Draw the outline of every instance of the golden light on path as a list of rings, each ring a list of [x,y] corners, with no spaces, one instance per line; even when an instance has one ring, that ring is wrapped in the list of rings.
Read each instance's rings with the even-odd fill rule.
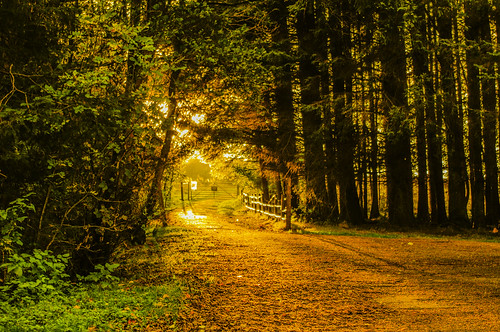
[[[207,218],[207,216],[194,214],[192,210],[186,210],[185,212],[181,211],[180,213],[179,211],[179,217],[184,220],[187,224],[192,225],[200,226],[204,226],[205,224],[202,220],[208,219]]]

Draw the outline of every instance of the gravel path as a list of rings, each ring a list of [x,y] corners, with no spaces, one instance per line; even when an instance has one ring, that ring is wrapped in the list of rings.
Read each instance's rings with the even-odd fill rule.
[[[191,293],[178,322],[180,331],[500,331],[500,244],[458,240],[410,238],[388,239],[364,237],[305,235],[269,231],[262,225],[263,221],[250,214],[231,218],[211,215],[206,216],[180,215],[179,221],[190,230],[189,235],[177,249],[192,258],[182,261],[182,273],[191,280]]]

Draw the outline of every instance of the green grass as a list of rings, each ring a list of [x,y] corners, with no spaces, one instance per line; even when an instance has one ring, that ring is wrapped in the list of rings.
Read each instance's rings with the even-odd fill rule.
[[[217,208],[217,212],[220,214],[228,216],[233,215],[235,211],[241,208],[243,204],[241,200],[242,199],[237,198],[236,199],[228,200],[222,202],[218,204]]]
[[[70,284],[59,288],[47,295],[35,296],[26,295],[13,298],[6,294],[0,294],[0,332],[7,331],[123,331],[161,331],[175,328],[176,320],[186,295],[186,282],[182,279],[177,279],[169,267],[179,264],[169,253],[166,239],[185,238],[187,230],[180,227],[158,227],[154,233],[150,230],[147,244],[143,246],[123,247],[117,254],[116,262],[121,264],[117,271],[123,278],[119,281]]]
[[[358,228],[346,229],[340,228],[333,226],[329,227],[321,226],[316,227],[308,225],[310,227],[299,227],[294,225],[293,232],[301,234],[326,235],[335,236],[351,236],[377,238],[397,239],[400,238],[418,238],[456,240],[464,240],[500,243],[500,238],[497,234],[487,233],[485,232],[481,233],[475,230],[471,230],[467,232],[459,233],[440,233],[436,230],[412,231],[399,232],[393,231],[381,231],[370,229],[356,229]]]
[[[302,230],[298,230],[297,233],[304,234],[322,235],[339,236],[357,236],[361,237],[384,238],[401,238],[408,236],[404,235],[389,233],[366,232],[342,230],[320,230],[316,231]]]
[[[36,301],[23,301],[15,303],[0,303],[0,331],[124,331],[143,330],[160,320],[173,324],[181,304],[182,291],[180,285],[174,284],[155,286],[132,286],[121,284],[117,284],[108,289],[102,289],[98,286],[76,287],[71,290],[69,294],[46,297]]]

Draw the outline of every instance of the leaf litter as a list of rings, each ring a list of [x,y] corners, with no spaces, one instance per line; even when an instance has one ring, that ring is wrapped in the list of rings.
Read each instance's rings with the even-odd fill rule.
[[[165,248],[164,266],[158,265],[147,273],[149,279],[172,277],[181,278],[187,282],[184,305],[174,325],[162,326],[163,330],[180,331],[407,331],[426,330],[455,331],[459,330],[490,331],[499,324],[500,310],[500,244],[470,241],[411,238],[400,239],[347,236],[304,235],[273,231],[273,226],[252,214],[244,214],[231,217],[207,213],[207,217],[195,224],[185,223],[180,217],[176,222],[178,229],[158,244]]]

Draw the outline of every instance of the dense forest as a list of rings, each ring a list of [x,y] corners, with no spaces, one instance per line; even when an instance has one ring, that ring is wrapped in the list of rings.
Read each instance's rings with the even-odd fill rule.
[[[202,1],[176,0],[0,0],[0,247],[2,263],[15,253],[38,249],[71,254],[72,273],[85,273],[106,262],[122,241],[144,242],[144,227],[152,217],[167,220],[164,193],[174,169],[196,150],[209,159],[224,154],[251,161],[259,171],[260,183],[265,199],[273,189],[280,196],[290,185],[293,210],[312,221],[335,223],[346,220],[351,226],[382,218],[397,227],[438,226],[485,229],[498,223],[500,216],[498,184],[499,125],[498,53],[500,22],[500,2],[493,0],[384,0],[316,0]],[[246,175],[247,168],[240,165],[236,171]]]

